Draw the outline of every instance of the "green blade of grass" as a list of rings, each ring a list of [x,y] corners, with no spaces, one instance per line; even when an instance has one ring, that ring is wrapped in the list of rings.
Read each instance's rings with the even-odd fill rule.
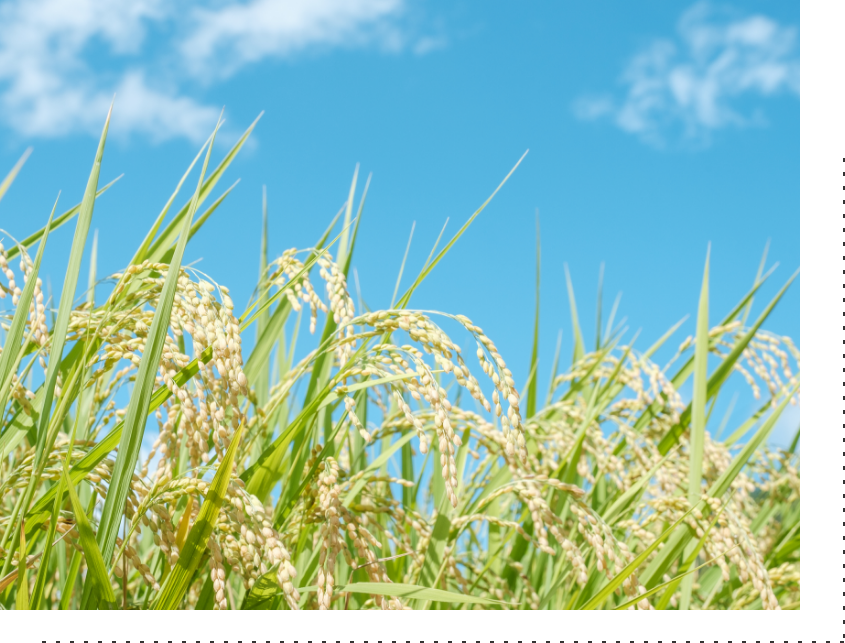
[[[71,601],[74,595],[73,590],[82,560],[82,553],[75,550],[68,569],[67,577],[61,591],[61,597],[59,605],[59,610],[65,610],[69,609]]]
[[[563,332],[561,328],[558,333],[558,334],[551,372],[549,386],[546,401],[546,406],[550,405],[553,398],[555,387],[555,380],[558,374],[559,362]]]
[[[720,557],[715,557],[696,567],[680,574],[674,578],[659,585],[616,607],[615,610],[626,610],[630,607],[640,602],[641,600],[646,599],[662,590],[678,583],[687,578],[690,578],[692,574],[716,561]],[[667,594],[670,592],[667,589]]]
[[[533,341],[529,371],[529,378],[526,395],[526,419],[535,416],[537,404],[538,371],[539,329],[540,305],[540,281],[541,259],[539,213],[536,217],[536,264],[535,287],[535,313],[533,335]]]
[[[707,400],[711,399],[719,391],[744,351],[759,329],[788,289],[798,273],[792,274],[792,276],[775,296],[753,325],[736,343],[729,354],[722,361],[710,377],[707,384]],[[660,452],[663,456],[677,443],[678,439],[683,433],[689,422],[691,410],[688,406],[682,414],[680,422],[674,426],[665,434],[658,446]]]
[[[390,306],[391,310],[395,304],[398,291],[405,266],[411,245],[416,223],[414,220],[409,236],[404,255],[402,260],[391,300]]]
[[[7,255],[10,260],[15,257],[20,253],[20,246],[28,249],[35,243],[41,239],[45,232],[54,230],[66,223],[74,216],[78,213],[83,203],[80,203],[56,217],[49,223],[47,227],[41,229],[28,236],[18,244],[7,250]],[[123,176],[122,174],[98,190],[95,198],[98,198],[117,182]]]
[[[101,135],[93,164],[85,190],[78,217],[58,310],[53,326],[52,339],[47,370],[44,386],[44,400],[38,424],[35,457],[35,465],[32,478],[33,492],[34,485],[38,483],[46,456],[52,449],[55,436],[48,435],[53,400],[58,376],[63,354],[84,251],[93,214],[101,164],[112,111],[110,107]],[[24,508],[28,508],[31,492],[28,487],[28,497]],[[56,422],[56,432],[59,426]]]
[[[623,582],[627,578],[657,549],[659,545],[665,541],[675,530],[693,511],[695,507],[689,510],[680,518],[665,530],[650,545],[625,567],[585,603],[580,609],[587,610],[592,610],[601,607],[604,603]]]
[[[599,275],[597,293],[596,316],[596,337],[595,342],[596,351],[601,350],[602,338],[602,315],[603,293],[603,283],[605,264],[601,262],[599,271]]]
[[[195,218],[193,222],[189,233],[187,237],[189,241],[196,235],[204,224],[223,202],[238,184],[241,180],[239,178],[228,188],[200,215]],[[175,251],[175,246],[171,245],[161,256],[160,261],[164,263],[170,263]]]
[[[602,343],[606,344],[610,339],[613,329],[613,325],[618,308],[623,294],[620,291],[617,295],[612,306],[605,329],[604,335]]]
[[[16,595],[16,610],[29,610],[29,597],[28,593],[29,589],[27,569],[26,543],[25,536],[25,526],[22,522],[20,529],[20,554],[18,570],[18,579]]]
[[[795,393],[797,388],[793,387],[757,431],[754,436],[733,459],[727,469],[712,483],[707,491],[707,495],[713,498],[719,498],[726,493],[733,481],[748,461],[752,455],[767,438],[781,414]],[[675,535],[649,564],[640,580],[648,588],[654,586],[680,554],[685,546],[693,538],[693,532],[686,526]],[[709,506],[705,506],[701,513],[707,515],[709,511]]]
[[[179,181],[174,191],[162,209],[131,260],[129,265],[137,265],[143,262],[147,258],[151,245],[155,240],[162,223],[185,181],[202,155],[211,139],[211,136],[200,149]]]
[[[710,250],[708,246],[703,279],[700,294],[696,328],[691,430],[689,450],[689,477],[687,498],[690,506],[694,506],[701,497],[702,470],[704,454],[707,390],[707,364],[709,353],[709,261]],[[693,576],[687,575],[682,582],[680,609],[689,609],[692,588]]]
[[[70,471],[72,481],[77,484],[84,478],[118,446],[121,440],[126,420],[122,420],[87,453]],[[50,487],[35,503],[27,516],[28,520],[46,519],[45,512],[55,497],[56,487]],[[198,364],[199,360],[195,359],[176,374],[173,378],[174,383],[180,388],[199,372]],[[167,400],[172,394],[167,386],[161,386],[152,394],[147,410],[147,415],[151,414]],[[209,347],[200,355],[200,360],[207,364],[211,359],[213,348]]]
[[[708,536],[717,523],[721,515],[727,507],[728,503],[724,502],[716,516],[709,523],[701,538],[697,538],[697,543],[691,547],[686,559],[678,568],[679,576],[668,582],[658,586],[650,591],[653,593],[666,586],[667,590],[655,608],[659,610],[665,609],[682,578],[687,578],[687,572],[691,573],[713,561],[709,561],[692,570],[689,569],[694,563],[698,555],[703,548]]]
[[[170,265],[149,332],[145,348],[141,359],[126,415],[112,478],[104,504],[98,537],[98,543],[106,558],[110,558],[113,551],[132,476],[141,446],[147,414],[158,366],[168,327],[182,260],[193,217],[196,211],[214,141],[213,136],[207,151],[197,187],[187,215],[184,220],[176,251]]]
[[[277,574],[278,564],[277,564],[256,580],[241,604],[240,610],[266,610],[273,609],[273,605],[275,600],[282,597],[280,590]]]
[[[234,463],[234,459],[243,430],[243,424],[235,433],[211,483],[205,501],[202,505],[196,520],[189,533],[176,565],[166,579],[153,605],[153,609],[162,610],[177,609],[189,587],[190,582],[203,556],[210,536],[216,524],[230,481]]]
[[[263,114],[263,111],[248,128],[224,157],[218,165],[201,184],[198,199],[195,193],[190,201],[181,208],[158,238],[151,242],[145,256],[141,258],[153,261],[158,261],[180,237],[180,226],[190,210],[193,209],[192,217],[214,188],[224,173],[234,160],[251,134]]]
[[[470,217],[434,259],[427,262],[413,283],[400,299],[397,304],[397,308],[406,308],[414,291],[443,258],[468,228],[478,215],[479,215],[508,180],[527,155],[528,149],[526,151],[494,191]]]
[[[1,200],[14,180],[28,158],[32,151],[32,147],[28,147],[14,166],[4,179],[0,183],[0,200]]]
[[[565,275],[573,330],[573,346],[574,344],[572,364],[575,364],[584,356],[585,352],[584,344],[579,322],[574,291],[568,267],[568,265],[564,264]]]
[[[175,189],[156,219],[130,262],[131,265],[137,265],[143,262],[147,258],[149,249],[154,240],[163,221],[173,202],[180,191],[185,181],[197,162],[202,157],[203,151],[211,140],[211,136],[200,149],[188,168],[179,181]]]
[[[762,282],[763,273],[770,245],[771,239],[768,239],[765,245],[761,259],[755,279],[754,284],[756,286]],[[753,298],[750,298],[744,309],[742,317],[742,323],[744,326],[750,314],[753,302]]]
[[[88,568],[88,577],[92,582],[101,599],[110,604],[115,602],[114,596],[103,556],[85,512],[76,493],[75,488],[70,479],[67,462],[63,460],[63,469],[64,483],[67,489],[70,499],[78,532]]]
[[[262,227],[259,256],[259,285],[264,278],[268,264],[268,236],[267,205],[267,193],[266,184],[262,188]],[[266,362],[254,379],[254,386],[259,405],[264,406],[269,395],[269,370]],[[260,341],[262,334],[266,328],[269,320],[269,310],[265,309],[257,318],[256,335],[256,342]],[[268,299],[266,292],[260,296],[258,301],[262,304]]]
[[[377,471],[381,467],[386,464],[393,455],[413,438],[416,433],[410,431],[391,444],[389,448],[385,449],[383,453],[371,463],[362,471],[363,475],[355,484],[344,499],[343,506],[348,508],[361,490],[367,483],[366,474]]]
[[[787,452],[790,454],[794,454],[798,446],[800,438],[800,426],[797,430],[791,442]]]
[[[48,224],[43,230],[41,241],[33,265],[32,272],[23,289],[5,340],[3,350],[0,354],[0,382],[3,386],[0,390],[0,410],[5,409],[9,394],[9,384],[12,376],[17,369],[17,364],[20,360],[21,342],[29,310],[38,276],[43,255],[50,229],[50,225],[56,208],[54,203]]]
[[[359,170],[359,165],[356,164],[346,204],[343,226],[344,231],[339,242],[337,260],[338,265],[343,266],[347,259],[347,257],[350,252],[350,229],[352,218],[352,212]]]
[[[633,485],[630,487],[621,495],[608,507],[604,511],[602,515],[603,520],[608,524],[612,524],[615,520],[633,500],[646,486],[674,452],[670,452],[660,460],[645,474]]]
[[[360,582],[337,586],[333,589],[335,594],[343,592],[395,597],[436,602],[461,604],[504,605],[507,603],[486,598],[466,595],[444,590],[430,588],[413,584],[399,583],[382,583]],[[307,586],[298,589],[301,594],[316,591],[317,586]]]

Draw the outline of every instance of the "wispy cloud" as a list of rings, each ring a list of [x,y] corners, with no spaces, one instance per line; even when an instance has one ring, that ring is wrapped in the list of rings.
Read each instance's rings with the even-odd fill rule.
[[[656,40],[629,61],[620,79],[623,88],[622,97],[606,94],[581,96],[573,105],[575,116],[585,120],[608,119],[625,132],[637,135],[647,142],[660,146],[676,140],[695,145],[707,144],[713,131],[728,127],[741,127],[760,124],[765,121],[758,106],[749,113],[748,98],[769,96],[782,92],[799,94],[798,29],[781,25],[769,17],[758,15],[741,17],[729,9],[717,9],[706,3],[698,3],[685,12],[678,23],[678,38]]]
[[[312,47],[358,47],[372,44],[390,49],[400,49],[404,43],[403,35],[392,20],[402,10],[402,0],[308,0],[281,4],[276,0],[255,0],[244,4],[237,3],[217,8],[195,8],[191,14],[192,32],[185,40],[180,49],[192,72],[206,77],[227,76],[245,65],[270,57],[284,57]]]
[[[261,0],[175,3],[167,0],[9,0],[0,3],[0,123],[27,137],[56,137],[79,132],[97,133],[110,101],[117,93],[117,105],[112,128],[118,133],[134,133],[156,140],[184,137],[197,141],[205,139],[220,109],[201,100],[201,86],[226,78],[245,66],[270,58],[287,57],[306,50],[372,46],[387,50],[416,50],[425,39],[412,39],[398,23],[404,11],[404,0]]]

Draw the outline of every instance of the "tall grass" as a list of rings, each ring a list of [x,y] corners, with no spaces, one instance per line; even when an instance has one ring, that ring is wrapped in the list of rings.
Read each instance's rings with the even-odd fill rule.
[[[492,338],[466,316],[413,309],[413,293],[489,202],[489,197],[450,240],[436,245],[409,288],[386,309],[358,310],[347,284],[368,188],[358,197],[357,171],[344,206],[313,247],[267,256],[266,199],[258,283],[246,310],[236,311],[227,287],[181,262],[187,244],[229,192],[208,205],[209,196],[250,134],[251,126],[215,169],[209,167],[214,134],[199,153],[123,271],[104,277],[96,274],[96,243],[87,276],[81,262],[95,206],[108,127],[107,120],[82,202],[18,244],[7,235],[0,253],[0,295],[7,303],[0,367],[0,557],[0,600],[7,609],[304,609],[418,608],[439,609],[796,609],[800,603],[800,513],[798,436],[787,451],[767,447],[767,439],[787,404],[797,402],[799,354],[792,342],[762,329],[792,278],[751,322],[750,307],[766,279],[764,263],[744,299],[712,326],[707,261],[699,294],[695,336],[682,341],[666,365],[653,360],[677,342],[678,323],[651,346],[642,348],[598,308],[595,345],[586,345],[568,276],[575,350],[570,362],[556,353],[549,388],[540,391],[538,321],[534,324],[528,381],[517,383]],[[53,228],[75,221],[76,230],[60,302],[46,301],[38,271]],[[759,401],[759,410],[723,440],[714,439],[716,401],[735,372]],[[167,219],[180,190],[201,157],[198,185],[185,205]],[[310,351],[298,341],[306,326],[319,339]],[[247,330],[257,337],[250,353],[241,348]],[[688,381],[694,391],[688,404],[677,391]],[[540,311],[539,228],[536,317]],[[460,351],[470,337],[477,348],[473,356]],[[21,167],[19,162],[0,189],[0,197]],[[87,283],[87,292],[77,300],[78,283]]]

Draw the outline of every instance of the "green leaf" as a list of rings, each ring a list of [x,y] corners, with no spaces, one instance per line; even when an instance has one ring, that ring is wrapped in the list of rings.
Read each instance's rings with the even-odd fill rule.
[[[32,147],[28,147],[15,165],[6,177],[0,183],[0,200],[1,200],[14,180],[28,158],[32,151]]]
[[[627,578],[659,547],[690,514],[694,511],[695,507],[691,507],[685,514],[669,527],[632,561],[627,565],[579,609],[588,610],[592,610],[601,607],[604,603],[623,582]]]
[[[360,491],[367,483],[367,474],[375,471],[387,463],[390,458],[401,448],[411,440],[415,436],[415,431],[410,431],[394,442],[377,458],[362,471],[361,470],[362,477],[358,479],[344,499],[343,506],[348,508]]]
[[[43,237],[45,232],[52,231],[60,227],[77,214],[82,204],[82,202],[53,219],[46,227],[39,230],[25,238],[20,244],[8,249],[7,254],[9,261],[20,253],[20,247],[29,248],[36,242]],[[97,191],[96,198],[98,198],[119,180],[124,175],[121,175]]]
[[[182,186],[197,162],[201,157],[204,150],[212,138],[213,133],[200,149],[186,171],[181,178],[171,196],[166,203],[131,260],[129,265],[138,265],[148,258],[148,253],[151,245],[154,241],[161,225],[165,217]],[[181,219],[181,212],[177,215],[177,219]]]
[[[397,278],[391,300],[390,306],[391,310],[394,307],[399,288],[412,241],[416,222],[414,221],[411,229],[403,258]]]
[[[709,355],[709,260],[710,250],[708,246],[698,310],[695,345],[691,435],[689,449],[689,477],[687,498],[691,506],[695,505],[701,497],[701,487],[704,452],[707,394],[707,363]],[[680,609],[689,609],[693,580],[692,576],[686,576],[682,585]]]
[[[95,537],[87,516],[79,500],[73,483],[71,482],[66,462],[63,460],[63,470],[64,482],[69,495],[81,543],[88,568],[88,578],[92,581],[94,586],[99,593],[101,599],[108,603],[114,603],[115,599],[102,553]]]
[[[625,610],[645,599],[672,585],[675,585],[684,579],[691,578],[693,573],[715,562],[720,557],[716,557],[696,567],[680,574],[674,578],[661,584],[618,606],[614,610]]]
[[[436,602],[463,604],[499,605],[507,604],[500,601],[461,594],[449,591],[424,587],[412,584],[398,583],[383,583],[361,582],[335,586],[334,593],[342,592],[357,593],[372,595],[389,596],[403,598]],[[299,593],[313,592],[317,590],[316,586],[299,588]]]
[[[523,160],[529,151],[526,151],[502,181],[493,192],[469,218],[459,230],[433,260],[428,260],[414,282],[404,294],[396,305],[397,308],[406,308],[414,291],[443,258],[468,228],[475,219],[484,209],[503,186]]]
[[[14,374],[20,361],[22,347],[21,342],[41,263],[56,205],[54,204],[48,224],[44,229],[38,251],[34,260],[32,272],[23,289],[10,326],[7,333],[2,353],[0,353],[0,396],[0,409],[4,409],[8,400],[12,374]]]
[[[121,421],[88,452],[70,471],[72,481],[77,484],[83,479],[119,445],[126,421]],[[177,373],[173,380],[177,387],[181,387],[199,372],[198,361],[208,363],[212,355],[212,348],[208,347],[201,355],[199,360],[195,359]],[[45,512],[56,495],[56,487],[54,486],[38,499],[27,515],[28,520],[46,519]],[[148,416],[165,402],[172,394],[166,386],[161,386],[151,397],[147,410]]]
[[[752,455],[767,438],[781,414],[797,390],[797,384],[785,397],[769,417],[757,431],[754,436],[733,459],[727,469],[712,483],[707,491],[707,495],[713,498],[719,498],[726,493],[733,481],[746,464]],[[654,586],[680,554],[683,549],[693,536],[692,531],[687,527],[678,531],[652,561],[642,575],[640,580],[647,588]],[[705,506],[702,511],[703,515],[708,515],[710,506]]]
[[[24,524],[22,522],[20,530],[20,555],[18,569],[18,585],[16,595],[16,610],[29,610],[28,581],[27,566],[26,545]]]
[[[195,193],[183,225],[175,253],[170,265],[149,332],[126,413],[115,465],[103,509],[98,538],[98,543],[108,559],[113,553],[121,518],[141,445],[147,414],[160,358],[168,327],[182,260],[192,219],[196,211],[214,141],[213,136],[206,155]]]
[[[267,209],[267,190],[265,184],[262,188],[262,230],[259,257],[259,285],[264,278],[268,264],[268,232]],[[259,406],[266,405],[269,395],[269,370],[265,362],[255,378],[250,379],[247,373],[248,381],[253,381]],[[269,310],[265,309],[257,318],[256,335],[256,341],[258,342],[269,321]],[[266,293],[263,293],[258,301],[262,304],[267,300]]]
[[[740,337],[729,354],[723,360],[707,381],[707,400],[711,399],[720,389],[722,385],[733,370],[734,366],[763,323],[768,317],[798,274],[797,271],[779,291],[756,321],[754,325]],[[658,446],[659,451],[663,456],[676,444],[689,422],[691,410],[688,406],[681,415],[680,421],[669,430],[661,440]],[[674,377],[672,381],[677,388],[679,384]]]
[[[201,507],[195,523],[189,533],[184,547],[174,568],[167,577],[153,605],[153,610],[178,609],[207,547],[208,540],[216,524],[230,481],[236,453],[243,430],[243,423],[235,433],[228,449],[220,463],[210,486],[205,500]]]
[[[529,379],[525,398],[526,402],[526,418],[531,418],[536,414],[537,397],[539,330],[540,304],[540,282],[541,260],[539,214],[536,215],[536,266],[535,289],[535,312],[532,348],[529,371]]]
[[[686,578],[686,573],[694,563],[705,543],[709,534],[717,523],[721,515],[727,507],[728,503],[724,502],[718,513],[708,525],[701,538],[698,539],[696,544],[690,548],[686,560],[679,565],[678,570],[681,574],[673,580],[658,587],[667,587],[667,590],[655,608],[659,610],[665,609],[682,578]],[[701,567],[708,564],[713,561],[707,561],[709,562],[690,571],[695,571]],[[685,609],[689,609],[688,605]]]
[[[44,401],[38,423],[34,470],[27,491],[25,507],[29,506],[29,501],[40,478],[47,456],[52,450],[57,433],[61,426],[60,422],[52,418],[51,413],[56,384],[61,364],[84,251],[93,214],[101,164],[112,111],[110,107],[101,135],[78,216],[59,306],[52,330],[52,338],[47,371],[44,382]]]
[[[276,599],[281,596],[277,573],[278,563],[264,574],[258,578],[250,589],[241,605],[241,610],[266,610],[273,609],[273,605]]]
[[[574,346],[572,363],[574,364],[580,360],[585,354],[584,344],[579,322],[574,291],[567,263],[564,265],[568,296],[569,300],[573,332],[573,338]]]
[[[201,179],[198,196],[196,192],[191,199],[174,217],[158,238],[150,244],[145,257],[140,257],[141,261],[145,258],[151,261],[159,261],[177,240],[183,236],[179,231],[181,225],[184,230],[184,220],[190,211],[192,217],[214,188],[226,170],[231,164],[247,140],[263,114],[263,111],[248,128],[217,166],[203,182]],[[213,146],[214,138],[222,123],[218,121],[218,125],[208,145]],[[210,147],[206,154],[206,159],[209,158]],[[204,168],[202,175],[204,178],[206,173]],[[208,167],[206,162],[203,168]]]

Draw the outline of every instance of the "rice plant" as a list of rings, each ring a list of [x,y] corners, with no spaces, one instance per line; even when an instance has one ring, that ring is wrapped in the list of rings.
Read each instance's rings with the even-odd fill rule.
[[[549,390],[540,390],[538,329],[535,323],[530,378],[518,384],[493,340],[467,316],[413,309],[415,290],[489,202],[492,195],[448,242],[436,245],[408,290],[383,309],[357,309],[347,283],[368,188],[358,197],[357,172],[345,204],[312,248],[286,250],[278,259],[267,257],[266,216],[259,279],[246,310],[236,311],[227,286],[182,263],[186,244],[229,193],[208,204],[209,196],[253,130],[254,122],[213,171],[208,167],[216,130],[190,166],[123,271],[97,275],[95,238],[86,283],[82,259],[100,186],[99,170],[108,130],[107,119],[82,202],[19,242],[6,233],[0,251],[0,296],[6,303],[0,370],[0,557],[0,601],[8,609],[797,609],[800,604],[800,513],[798,435],[789,450],[768,448],[766,440],[785,407],[798,400],[799,354],[793,343],[762,328],[793,279],[752,320],[751,303],[768,276],[761,269],[744,299],[713,325],[706,264],[693,336],[681,341],[674,326],[652,346],[641,348],[598,312],[595,346],[586,347],[570,286],[575,351],[567,364],[556,353]],[[713,407],[730,376],[744,380],[761,406],[725,439],[714,439]],[[52,230],[75,221],[76,229],[60,300],[46,301],[39,270]],[[197,164],[200,175],[193,194],[175,214],[170,209]],[[679,346],[667,364],[653,360],[673,344]],[[315,337],[312,349],[301,348],[305,325]],[[256,334],[252,351],[245,351],[242,339],[246,331]],[[692,400],[685,403],[678,389],[691,382]],[[21,167],[19,163],[0,188],[0,197]],[[461,352],[471,338],[476,354]]]

